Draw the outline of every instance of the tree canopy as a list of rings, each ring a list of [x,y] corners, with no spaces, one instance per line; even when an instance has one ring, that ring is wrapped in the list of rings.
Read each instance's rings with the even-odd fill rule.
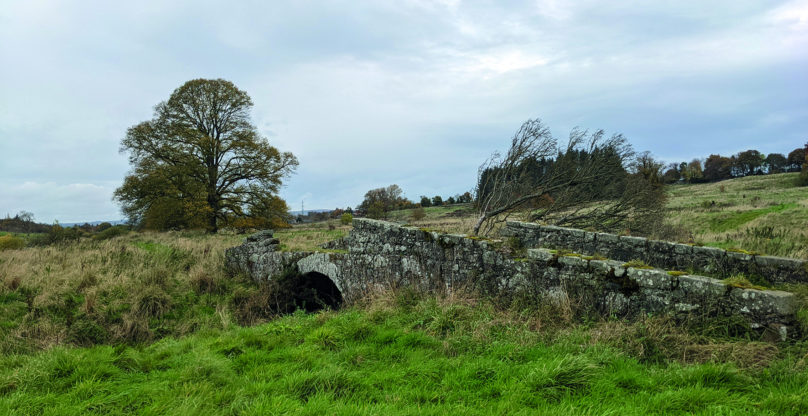
[[[249,117],[253,103],[249,95],[227,80],[196,79],[187,82],[173,92],[168,100],[157,105],[152,119],[130,127],[121,143],[121,152],[128,153],[132,170],[115,193],[115,199],[121,203],[124,212],[132,222],[156,229],[192,227],[204,227],[215,233],[220,225],[247,220],[254,226],[272,226],[279,216],[286,216],[286,204],[276,195],[284,179],[294,171],[299,162],[291,153],[279,151],[260,135]]]
[[[384,218],[389,211],[401,209],[409,207],[413,205],[410,201],[403,197],[403,192],[398,185],[394,184],[384,188],[377,188],[369,190],[365,195],[364,199],[361,204],[357,207],[358,210],[366,213],[368,217],[375,218]]]

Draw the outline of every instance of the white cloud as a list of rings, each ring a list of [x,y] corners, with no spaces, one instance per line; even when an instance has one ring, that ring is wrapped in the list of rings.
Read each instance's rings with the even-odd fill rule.
[[[76,221],[118,218],[119,214],[110,198],[129,166],[116,149],[127,127],[151,117],[152,107],[189,78],[218,77],[230,79],[254,98],[254,121],[274,145],[297,154],[302,166],[281,192],[296,210],[302,198],[310,208],[357,205],[367,189],[398,183],[408,196],[460,193],[472,187],[477,166],[491,152],[505,147],[511,134],[525,118],[540,116],[562,137],[575,125],[624,132],[638,148],[650,150],[662,158],[689,158],[759,146],[763,152],[786,152],[804,141],[808,110],[808,1],[760,2],[731,0],[660,3],[634,1],[615,2],[538,0],[526,3],[441,1],[371,2],[340,0],[311,6],[300,2],[244,2],[226,6],[214,1],[138,2],[19,1],[0,7],[0,156],[0,211],[32,210],[39,218]]]
[[[114,183],[97,184],[91,183],[67,183],[27,181],[19,184],[0,182],[0,193],[4,199],[2,208],[5,212],[0,213],[12,215],[23,210],[33,212],[37,221],[47,223],[52,223],[57,220],[64,223],[100,220],[114,220],[121,219],[121,214],[110,198],[116,186]]]

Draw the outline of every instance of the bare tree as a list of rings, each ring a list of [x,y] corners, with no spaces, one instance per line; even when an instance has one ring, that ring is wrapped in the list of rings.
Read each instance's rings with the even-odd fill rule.
[[[652,160],[648,154],[643,154],[636,164],[628,164],[635,152],[620,133],[606,138],[603,129],[592,132],[576,128],[572,130],[565,146],[560,147],[546,126],[537,118],[525,122],[513,137],[510,148],[503,158],[497,151],[479,168],[475,199],[478,211],[478,218],[473,230],[474,234],[488,234],[494,227],[516,213],[532,221],[546,221],[561,225],[585,228],[590,227],[613,231],[632,223],[637,224],[649,214],[658,212],[664,197],[659,172],[662,166]]]

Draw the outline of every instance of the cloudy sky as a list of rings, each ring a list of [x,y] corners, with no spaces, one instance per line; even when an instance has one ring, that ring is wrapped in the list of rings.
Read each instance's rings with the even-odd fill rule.
[[[729,154],[750,148],[784,154],[808,141],[808,1],[569,1],[553,0],[519,1],[404,0],[388,1],[137,1],[133,2],[2,0],[0,20],[0,216],[27,209],[41,222],[74,222],[122,218],[111,196],[130,167],[118,148],[127,127],[151,118],[154,105],[168,98],[174,89],[193,78],[225,78],[252,95],[254,123],[272,144],[299,157],[300,167],[281,192],[293,209],[356,206],[368,189],[397,183],[412,200],[423,194],[448,196],[472,189],[478,165],[494,150],[506,148],[511,134],[528,118],[541,117],[557,137],[563,139],[574,126],[624,133],[638,150],[648,150],[665,161],[689,160],[714,153]]]

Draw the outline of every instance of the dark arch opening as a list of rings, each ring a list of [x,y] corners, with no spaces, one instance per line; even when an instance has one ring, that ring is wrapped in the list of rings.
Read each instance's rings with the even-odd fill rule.
[[[296,280],[296,284],[293,292],[295,300],[296,308],[303,309],[308,312],[314,312],[326,308],[339,309],[343,302],[343,298],[338,288],[328,276],[318,272],[313,271],[300,275]]]

